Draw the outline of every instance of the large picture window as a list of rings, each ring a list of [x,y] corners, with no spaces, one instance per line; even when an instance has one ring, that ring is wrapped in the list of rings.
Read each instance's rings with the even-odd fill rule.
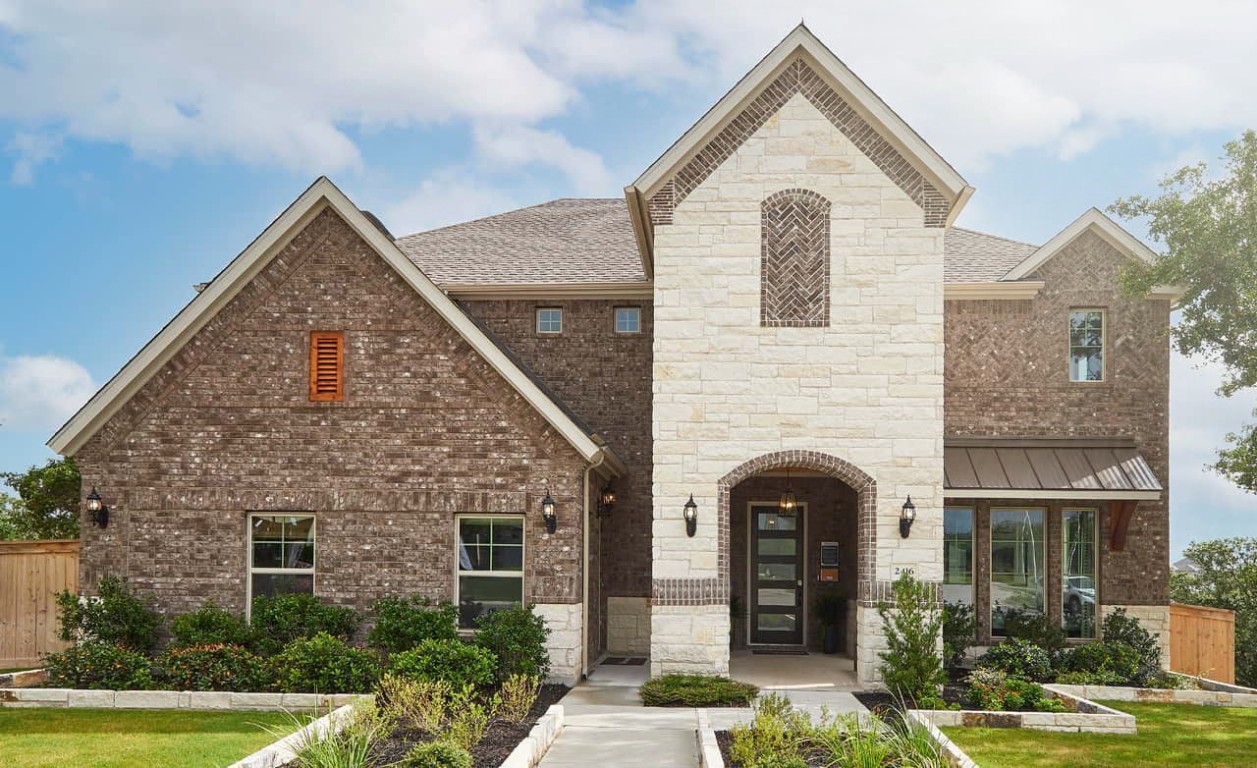
[[[457,552],[458,564],[457,595],[460,628],[475,628],[477,619],[489,612],[523,603],[524,519],[517,516],[460,516],[457,520]]]
[[[1097,556],[1096,511],[1091,509],[1068,509],[1063,511],[1062,534],[1063,568],[1062,625],[1068,637],[1079,638],[1094,638],[1096,634],[1096,597]]]
[[[1006,620],[1013,614],[1043,614],[1045,602],[1044,577],[1045,570],[1044,513],[1043,509],[992,509],[991,514],[991,630],[993,635],[1004,636]]]
[[[313,593],[314,588],[316,531],[314,514],[280,514],[268,513],[249,515],[249,605],[254,597],[261,595],[271,596],[290,593]]]
[[[1100,309],[1077,309],[1070,312],[1070,380],[1075,382],[1100,381],[1104,380],[1104,311]]]
[[[974,513],[971,508],[949,508],[944,510],[944,564],[943,597],[945,603],[957,603],[972,606],[974,602],[973,561],[973,527]]]

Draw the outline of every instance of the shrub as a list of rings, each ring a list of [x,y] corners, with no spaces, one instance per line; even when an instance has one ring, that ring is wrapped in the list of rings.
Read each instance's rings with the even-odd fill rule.
[[[421,730],[434,733],[440,729],[447,716],[451,690],[449,685],[442,681],[418,681],[390,674],[384,676],[379,684],[377,702],[396,719],[406,721]]]
[[[1013,610],[1005,613],[1004,629],[1008,639],[1024,641],[1043,649],[1047,652],[1050,661],[1055,662],[1056,658],[1067,646],[1066,637],[1063,629],[1051,621],[1048,616],[1040,613]]]
[[[453,693],[450,699],[450,716],[443,737],[452,743],[467,750],[473,749],[480,741],[488,725],[492,713],[477,698],[475,686],[468,684]]]
[[[800,739],[810,728],[804,717],[794,713],[788,701],[776,694],[770,694],[758,703],[753,721],[749,725],[739,724],[730,728],[730,754],[734,763],[749,768],[806,768],[807,764],[800,752],[799,745]]]
[[[341,639],[321,631],[312,638],[294,640],[279,654],[272,659],[272,666],[279,688],[286,692],[338,693],[357,693],[369,691],[378,679],[380,670],[377,657],[370,651],[349,646]]]
[[[888,649],[878,655],[884,663],[879,667],[884,682],[893,694],[905,701],[914,704],[928,695],[936,695],[947,678],[936,646],[942,627],[942,612],[936,602],[934,587],[905,572],[896,579],[893,586],[895,604],[880,603],[877,609],[882,621]]]
[[[98,597],[79,597],[67,591],[57,594],[59,638],[66,641],[92,640],[121,646],[142,652],[150,651],[155,647],[161,618],[153,608],[149,599],[141,597],[132,592],[125,579],[105,576],[98,584]]]
[[[501,681],[513,675],[522,675],[545,678],[550,671],[550,658],[546,647],[549,631],[543,618],[534,613],[533,606],[516,606],[494,611],[478,619],[478,631],[474,640],[477,645],[492,652],[498,660],[497,679]]]
[[[950,667],[958,667],[963,663],[968,649],[974,642],[977,631],[977,616],[972,604],[947,602],[943,608],[943,633],[945,662]]]
[[[53,687],[117,690],[141,690],[153,687],[150,660],[142,654],[110,643],[92,641],[46,656],[44,662],[48,675],[48,684]]]
[[[483,648],[465,643],[458,639],[424,641],[417,648],[394,655],[391,660],[391,672],[411,680],[442,681],[455,688],[460,688],[465,685],[488,685],[492,683],[498,662],[493,653]]]
[[[1010,676],[1038,682],[1050,680],[1053,675],[1052,661],[1047,651],[1040,647],[1024,640],[1014,639],[1002,642],[992,647],[977,660],[977,667],[981,669],[992,669],[1004,672]]]
[[[395,765],[401,768],[473,768],[473,758],[468,751],[456,745],[446,742],[439,741],[417,745],[412,749]]]
[[[525,720],[537,699],[540,692],[541,682],[540,678],[520,675],[513,675],[503,682],[500,689],[495,709],[497,714],[510,722],[518,724]]]
[[[167,648],[160,660],[161,677],[165,685],[176,690],[205,691],[261,691],[270,687],[270,675],[265,661],[241,646],[216,644]]]
[[[994,711],[1041,711],[1058,712],[1066,709],[1063,703],[1047,696],[1042,686],[1036,683],[1014,677],[998,669],[987,668],[975,670],[968,678],[969,686],[966,699],[970,704],[980,709]]]
[[[425,597],[385,596],[373,603],[372,611],[376,617],[375,624],[367,638],[368,645],[393,653],[408,650],[429,639],[454,639],[458,637],[456,628],[457,608],[448,602],[437,604]]]
[[[1056,683],[1067,685],[1117,685],[1122,682],[1111,673],[1099,672],[1079,671],[1081,672],[1065,672],[1057,674]]]
[[[1101,641],[1076,647],[1062,656],[1061,666],[1066,672],[1085,673],[1109,681],[1104,684],[1130,685],[1139,677],[1141,662],[1139,654],[1133,647],[1121,642]]]
[[[250,647],[253,641],[253,632],[241,616],[219,606],[212,601],[208,601],[200,608],[193,612],[176,617],[171,624],[172,641],[170,645],[181,647],[219,645]]]
[[[734,681],[724,677],[700,675],[668,674],[649,680],[640,687],[639,696],[645,706],[665,707],[746,707],[755,699],[759,689],[752,685]]]
[[[253,599],[251,619],[258,650],[263,656],[276,654],[295,640],[312,638],[321,632],[346,641],[352,639],[360,621],[353,609],[329,604],[310,594],[301,593],[270,596],[259,596]]]
[[[385,714],[371,700],[361,700],[354,703],[347,722],[340,729],[328,728],[301,730],[306,723],[296,716],[291,716],[292,721],[286,729],[267,729],[276,739],[280,739],[296,731],[300,731],[295,745],[296,759],[287,764],[290,768],[364,768],[371,764],[372,746],[391,732],[393,725]]]
[[[1138,620],[1127,615],[1125,608],[1117,608],[1105,618],[1102,625],[1101,638],[1106,644],[1122,643],[1133,648],[1139,657],[1139,668],[1131,683],[1138,685],[1146,685],[1148,680],[1161,673],[1161,650],[1157,639],[1141,626]]]

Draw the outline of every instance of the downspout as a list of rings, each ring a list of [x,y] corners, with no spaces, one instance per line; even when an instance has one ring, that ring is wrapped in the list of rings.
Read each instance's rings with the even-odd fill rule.
[[[590,608],[590,568],[590,529],[591,525],[590,504],[590,473],[603,465],[606,459],[606,450],[600,450],[595,461],[587,466],[584,472],[583,493],[582,505],[584,509],[583,542],[583,589],[580,679],[584,680],[589,670],[589,638],[588,631]]]

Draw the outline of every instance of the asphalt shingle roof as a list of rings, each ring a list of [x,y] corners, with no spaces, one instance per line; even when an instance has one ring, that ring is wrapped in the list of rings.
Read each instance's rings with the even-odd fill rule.
[[[617,283],[633,283],[646,281],[625,200],[617,198],[563,199],[403,237],[396,241],[401,250],[432,279],[441,285]],[[946,233],[944,279],[948,283],[995,282],[1036,250],[1038,246],[971,230],[953,227]]]

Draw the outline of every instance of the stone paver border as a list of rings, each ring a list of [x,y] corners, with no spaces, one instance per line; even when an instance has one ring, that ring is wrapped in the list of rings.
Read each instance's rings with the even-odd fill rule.
[[[24,707],[150,709],[179,709],[235,711],[289,711],[296,712],[329,711],[351,703],[363,694],[309,694],[169,691],[126,691],[53,688],[0,688],[0,707],[20,708]]]
[[[952,741],[935,725],[919,711],[908,711],[907,718],[924,726],[935,743],[939,745],[944,757],[952,768],[980,768],[961,748]]]
[[[26,688],[40,685],[47,680],[47,673],[43,668],[0,674],[0,688]]]
[[[277,768],[294,760],[301,746],[313,738],[317,738],[330,731],[336,732],[349,721],[353,707],[352,704],[346,704],[317,719],[298,730],[232,764],[229,768]]]
[[[1053,687],[1072,695],[1089,699],[1154,703],[1179,703],[1244,708],[1257,708],[1257,689],[1250,688],[1211,680],[1183,675],[1177,675],[1185,680],[1189,680],[1199,686],[1199,690],[1139,688],[1134,687],[1087,685],[1083,686],[1057,685]]]
[[[1043,685],[1044,689],[1051,695],[1073,705],[1077,711],[1063,713],[1041,712],[999,712],[964,710],[910,710],[928,723],[940,727],[974,727],[1019,728],[1044,731],[1113,734],[1136,734],[1136,717],[1096,703],[1078,693],[1065,690],[1063,686]]]
[[[549,707],[546,713],[535,723],[528,736],[519,743],[499,768],[534,768],[541,760],[562,731],[565,723],[563,706],[556,704]]]

